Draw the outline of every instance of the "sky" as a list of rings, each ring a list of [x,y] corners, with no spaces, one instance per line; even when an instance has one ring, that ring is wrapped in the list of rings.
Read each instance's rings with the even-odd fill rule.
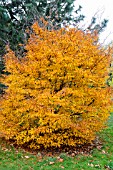
[[[82,7],[81,11],[80,13],[84,15],[85,15],[85,17],[84,22],[80,23],[83,25],[81,26],[87,26],[88,23],[90,23],[92,17],[95,16],[96,16],[97,20],[99,23],[104,19],[108,19],[109,21],[106,28],[105,27],[105,31],[100,34],[100,41],[102,44],[106,44],[106,45],[110,43],[112,40],[113,42],[113,0],[76,0],[75,3],[75,8],[76,10],[79,5],[83,6]]]

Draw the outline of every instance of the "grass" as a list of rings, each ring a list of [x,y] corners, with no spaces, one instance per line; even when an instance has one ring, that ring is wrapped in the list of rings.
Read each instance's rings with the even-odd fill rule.
[[[0,140],[0,169],[3,170],[63,170],[61,169],[68,170],[98,170],[96,169],[105,170],[113,170],[113,114],[111,114],[111,116],[108,122],[108,128],[104,130],[99,135],[103,142],[103,146],[100,148],[98,147],[92,151],[92,153],[88,155],[78,155],[74,157],[70,157],[63,153],[58,156],[53,157],[49,157],[45,156],[43,159],[40,154],[41,153],[37,153],[37,155],[34,155],[19,149],[18,150],[13,147],[12,147],[6,143],[2,140]]]

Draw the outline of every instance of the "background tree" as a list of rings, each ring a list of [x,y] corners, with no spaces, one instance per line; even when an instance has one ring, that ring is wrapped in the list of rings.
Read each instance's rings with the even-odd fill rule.
[[[61,24],[64,23],[66,24],[70,22],[70,21],[74,21],[74,17],[72,16],[72,12],[74,8],[74,0],[56,0],[58,1],[52,0],[44,0],[46,1],[40,0],[13,0],[9,1],[3,0],[0,5],[0,11],[1,17],[0,30],[2,34],[0,34],[1,37],[0,37],[3,41],[7,39],[10,43],[10,45],[11,47],[16,49],[17,47],[16,45],[19,43],[24,43],[26,38],[25,30],[32,25],[35,20],[37,20],[39,23],[42,16],[46,21],[47,19],[51,26],[51,24],[58,28],[61,27]],[[76,18],[76,23],[78,19],[79,21],[83,19],[83,16],[80,17]],[[80,7],[79,10],[81,9]],[[15,43],[15,47],[14,45]]]
[[[36,21],[40,22],[40,18],[42,17],[50,23],[48,24],[50,24],[48,29],[50,29],[51,25],[55,27],[56,30],[56,28],[60,28],[62,24],[73,24],[71,23],[77,24],[84,19],[84,15],[79,15],[79,11],[80,11],[82,7],[80,5],[79,8],[74,11],[75,8],[74,5],[75,0],[24,0],[12,0],[8,1],[6,0],[2,0],[0,4],[0,38],[2,45],[2,47],[4,47],[4,42],[6,45],[7,41],[10,43],[10,47],[14,50],[17,50],[19,42],[20,43],[25,43],[26,38],[26,34],[25,32],[26,28],[30,28],[31,25]],[[107,20],[101,21],[103,22],[99,25],[100,24],[95,24],[97,19],[93,17],[90,26],[87,28],[91,30],[96,30],[100,31],[106,26]],[[76,12],[74,13],[72,15],[72,12]],[[2,52],[3,54],[3,49],[2,50],[1,54]]]

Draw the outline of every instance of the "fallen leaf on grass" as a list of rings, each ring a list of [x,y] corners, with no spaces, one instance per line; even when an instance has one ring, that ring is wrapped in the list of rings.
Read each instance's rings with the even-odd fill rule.
[[[61,166],[62,169],[64,169],[64,166]]]
[[[75,157],[75,153],[72,153],[71,156],[74,157]]]
[[[103,167],[107,170],[110,170],[110,167],[106,165]]]
[[[102,148],[101,144],[100,146],[99,144],[97,147],[98,150],[101,150]]]
[[[40,152],[38,152],[37,155],[39,157],[41,157],[42,156]]]
[[[50,165],[54,164],[56,162],[49,162]]]
[[[100,165],[98,164],[94,166],[97,168],[100,168]]]
[[[101,153],[106,154],[106,151],[104,150],[101,151],[103,152]]]
[[[90,165],[88,162],[88,166],[93,167],[95,166],[91,163]]]
[[[57,160],[60,162],[62,162],[65,161],[61,158]]]
[[[3,151],[7,152],[9,150],[6,148],[2,148]]]
[[[28,159],[29,157],[30,156],[26,156],[24,157]]]

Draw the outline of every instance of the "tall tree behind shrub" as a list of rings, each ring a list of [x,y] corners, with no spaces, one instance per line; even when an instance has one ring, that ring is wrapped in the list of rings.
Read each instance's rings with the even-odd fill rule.
[[[36,22],[32,27],[35,32],[30,35],[30,38],[26,46],[27,51],[25,57],[18,59],[15,55],[15,53],[8,48],[8,52],[5,56],[5,71],[11,73],[3,77],[3,83],[8,87],[0,102],[1,106],[0,113],[0,131],[6,139],[13,139],[18,145],[26,145],[32,148],[49,147],[61,147],[62,145],[75,146],[78,144],[90,143],[95,138],[96,132],[102,129],[108,117],[111,106],[110,93],[110,89],[106,84],[106,80],[108,76],[108,70],[110,63],[111,54],[110,51],[104,51],[97,42],[97,37],[89,33],[85,33],[81,30],[65,28],[67,29],[53,30],[49,31],[45,28],[41,28]]]
[[[40,24],[40,17],[42,17],[46,19],[44,20],[48,20],[49,24],[55,26],[55,28],[60,28],[64,21],[66,25],[68,23],[71,21],[74,21],[74,17],[72,16],[72,12],[74,8],[74,4],[73,4],[75,0],[28,0],[14,0],[6,1],[8,0],[3,0],[0,4],[0,42],[1,40],[4,45],[5,41],[7,44],[7,39],[10,43],[10,47],[14,50],[16,50],[18,46],[16,46],[20,43],[25,43],[26,39],[26,35],[25,31],[27,27],[28,28],[37,20]],[[76,20],[76,22],[82,20],[83,18],[83,16],[80,17],[78,14],[75,18]]]

